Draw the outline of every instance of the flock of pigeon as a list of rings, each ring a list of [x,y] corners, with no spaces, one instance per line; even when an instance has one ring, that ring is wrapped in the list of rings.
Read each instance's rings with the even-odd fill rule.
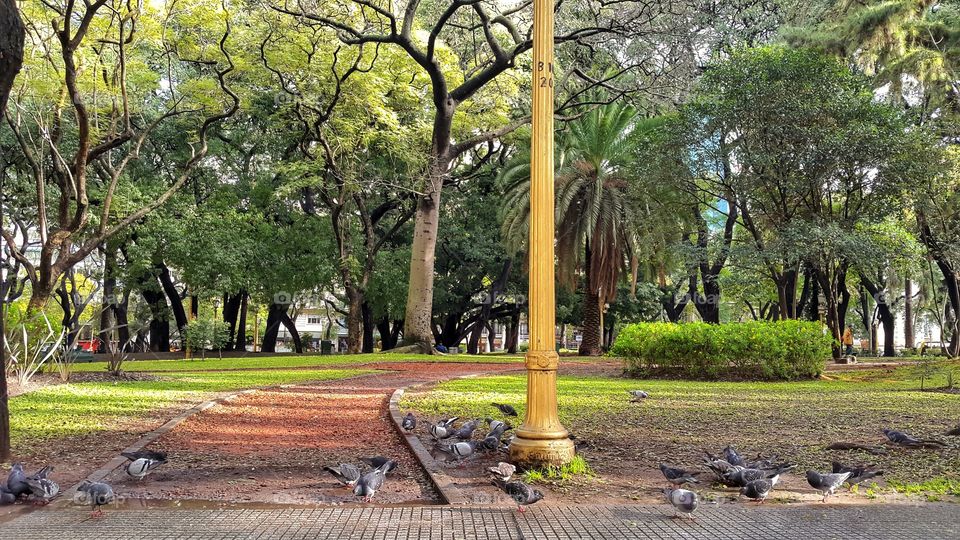
[[[60,493],[60,486],[48,476],[53,470],[53,466],[46,466],[31,475],[26,475],[22,463],[14,463],[8,475],[6,484],[0,484],[0,504],[11,504],[22,498],[32,499],[36,504],[47,504]],[[85,480],[77,488],[77,501],[90,505],[93,517],[99,517],[102,513],[101,507],[114,501],[115,496],[112,486],[103,482],[93,482]],[[125,468],[127,474],[133,478],[140,480],[159,466],[167,463],[167,454],[163,452],[144,450],[133,452],[125,452],[120,454],[129,460]]]
[[[705,451],[704,465],[714,474],[716,482],[725,486],[739,489],[738,496],[743,496],[761,503],[771,494],[782,475],[796,468],[795,464],[777,461],[777,456],[766,458],[759,454],[753,461],[744,458],[729,444],[719,456]],[[874,465],[845,465],[834,460],[830,472],[808,470],[805,474],[808,484],[823,495],[823,503],[844,484],[853,486],[885,474]],[[677,487],[663,490],[666,499],[680,513],[691,516],[700,504],[697,492],[679,487],[685,484],[698,484],[701,471],[683,469],[660,464],[660,470],[666,480]],[[940,441],[917,438],[900,431],[882,429],[883,433],[890,443],[912,448],[935,443],[946,446]],[[947,434],[960,436],[960,425]]]

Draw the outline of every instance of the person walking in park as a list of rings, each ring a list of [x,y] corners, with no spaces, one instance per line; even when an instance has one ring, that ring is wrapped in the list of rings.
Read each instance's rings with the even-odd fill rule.
[[[842,343],[845,347],[845,353],[848,357],[853,354],[853,347],[854,339],[851,325],[848,325],[845,330],[842,336]]]

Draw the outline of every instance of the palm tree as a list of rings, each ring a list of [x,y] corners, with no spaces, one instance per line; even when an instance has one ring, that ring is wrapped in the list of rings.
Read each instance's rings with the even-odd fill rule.
[[[635,108],[619,104],[610,104],[591,110],[569,125],[566,131],[558,134],[557,146],[556,205],[558,277],[561,284],[573,288],[583,273],[583,338],[578,352],[582,355],[598,355],[601,351],[603,306],[615,297],[618,280],[627,260],[637,249],[640,212],[633,203],[627,171],[637,154],[637,147],[643,135],[661,124],[662,120],[641,118]],[[511,160],[501,174],[501,181],[506,187],[502,228],[503,236],[517,248],[526,241],[529,217],[530,161],[528,150]]]

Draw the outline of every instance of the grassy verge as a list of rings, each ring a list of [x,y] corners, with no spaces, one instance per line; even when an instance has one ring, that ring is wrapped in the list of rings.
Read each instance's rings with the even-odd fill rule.
[[[348,369],[340,370],[281,370],[256,372],[179,373],[153,381],[92,382],[51,386],[14,398],[10,401],[11,425],[14,446],[20,448],[45,442],[61,437],[111,430],[117,423],[145,416],[151,412],[181,404],[203,401],[213,393],[265,386],[312,381],[335,380],[375,372],[371,370]]]
[[[744,453],[777,453],[784,459],[797,462],[801,471],[811,468],[828,469],[831,459],[876,464],[886,469],[890,488],[899,485],[898,492],[927,489],[922,484],[951,486],[960,481],[960,440],[942,435],[960,419],[960,396],[944,393],[918,391],[919,383],[909,369],[831,373],[832,380],[775,383],[656,380],[561,376],[558,382],[559,418],[572,433],[593,444],[586,457],[599,474],[621,471],[656,470],[658,461],[694,465],[701,462],[703,448],[718,450],[732,442]],[[427,393],[408,393],[401,406],[431,416],[454,415],[483,418],[493,412],[490,402],[513,403],[521,413],[525,395],[525,378],[516,374],[446,381]],[[908,450],[891,447],[886,455],[827,452],[826,445],[840,441],[881,444],[883,427],[893,427],[919,436],[946,439],[950,446],[942,450]],[[645,389],[652,396],[642,404],[629,403],[628,389]]]
[[[259,356],[220,359],[215,357],[204,360],[197,359],[185,360],[151,360],[129,361],[123,364],[124,371],[132,372],[157,371],[219,370],[261,368],[265,369],[318,367],[333,366],[352,366],[370,363],[425,362],[522,363],[522,356],[509,356],[500,354],[488,355],[428,355],[377,353],[356,355],[337,355],[277,356],[273,357]],[[73,371],[96,372],[106,370],[106,362],[76,363]]]

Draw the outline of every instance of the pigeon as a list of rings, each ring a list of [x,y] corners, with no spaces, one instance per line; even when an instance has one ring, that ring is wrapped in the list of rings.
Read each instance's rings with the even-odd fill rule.
[[[149,459],[155,461],[167,463],[168,459],[167,452],[146,450],[139,450],[134,452],[122,452],[121,455],[131,461],[135,461],[139,459]]]
[[[354,487],[360,477],[360,471],[355,465],[347,463],[341,463],[338,467],[326,466],[323,468],[336,478],[343,485],[348,488]]]
[[[493,484],[507,494],[511,496],[518,506],[518,511],[522,513],[525,512],[525,506],[533,504],[543,499],[543,493],[535,489],[521,481],[504,482],[497,479],[493,479]]]
[[[491,404],[496,407],[502,413],[507,416],[515,417],[519,416],[517,412],[511,405],[507,404],[500,404],[495,402]]]
[[[454,431],[452,427],[453,423],[460,417],[451,417],[451,418],[438,421],[438,422],[430,427],[430,432],[433,437],[438,440],[450,437]]]
[[[732,465],[737,466],[745,466],[745,462],[732,445],[727,445],[723,451],[725,460]]]
[[[500,447],[500,442],[499,438],[492,436],[487,436],[481,441],[479,446],[485,450],[496,450]]]
[[[448,445],[436,445],[437,449],[443,453],[456,459],[462,459],[474,454],[483,443],[476,441],[463,441]]]
[[[126,469],[127,474],[132,477],[141,480],[152,471],[167,462],[148,458],[139,458],[129,463]]]
[[[568,438],[574,442],[575,453],[579,453],[586,449],[590,448],[593,444],[589,441],[581,439],[572,434],[568,434]]]
[[[18,497],[8,490],[7,486],[0,484],[0,505],[11,504],[15,502]]]
[[[673,489],[667,488],[662,491],[668,502],[674,507],[676,511],[691,517],[693,513],[699,505],[699,497],[695,492],[683,489]]]
[[[732,465],[724,459],[715,456],[707,452],[707,456],[704,460],[705,465],[713,472],[717,480],[729,486],[731,485],[725,476],[732,471],[742,469],[742,467]]]
[[[359,457],[360,460],[368,464],[372,468],[381,468],[385,466],[384,474],[391,472],[396,469],[399,465],[397,461],[378,455],[379,456],[365,457]]]
[[[832,473],[851,473],[849,478],[845,481],[851,486],[859,484],[870,479],[884,474],[884,470],[876,470],[871,466],[846,466],[833,460],[832,465]]]
[[[829,495],[831,495],[851,476],[850,472],[826,474],[822,474],[816,471],[806,471],[807,480],[810,486],[822,492],[823,496],[823,502],[826,502]]]
[[[681,485],[685,483],[699,483],[699,480],[695,477],[701,473],[699,472],[688,471],[680,468],[673,468],[661,463],[659,467],[664,477],[672,484]]]
[[[772,478],[793,469],[795,466],[791,464],[785,464],[773,469],[760,469],[738,468],[733,469],[724,475],[723,482],[727,485],[738,487],[742,487],[751,482],[756,480]]]
[[[48,478],[48,474],[53,470],[53,467],[47,466],[42,469],[35,474],[26,478],[26,482],[29,487],[31,494],[39,499],[42,504],[46,504],[55,497],[59,492],[59,485]]]
[[[951,436],[960,436],[960,424],[958,424],[958,425],[946,433],[946,435]]]
[[[495,437],[499,440],[506,431],[513,429],[508,423],[497,420],[491,418],[487,418],[486,421],[490,427],[490,431],[488,432],[487,437],[491,436]]]
[[[417,419],[412,412],[408,412],[408,414],[402,419],[401,426],[405,431],[409,432],[413,431],[416,427],[417,423]]]
[[[632,396],[631,402],[641,402],[645,399],[649,397],[649,395],[647,392],[640,390],[631,390],[627,393]]]
[[[114,499],[114,492],[111,486],[105,483],[99,482],[92,482],[85,480],[80,485],[77,490],[78,502],[91,505],[91,517],[98,517],[102,516],[101,506],[112,503]]]
[[[363,497],[364,502],[370,502],[377,491],[384,485],[386,470],[389,466],[389,462],[368,472],[360,477],[353,489],[354,496]]]
[[[772,476],[774,477],[754,480],[741,487],[740,494],[754,500],[758,500],[761,505],[764,502],[765,498],[769,496],[779,479],[779,476]]]
[[[450,435],[461,440],[468,440],[472,438],[473,433],[479,425],[479,421],[475,420],[471,420],[463,425],[455,431]]]
[[[885,427],[882,431],[889,441],[898,444],[909,446],[919,445],[923,442],[903,432],[887,429]]]
[[[26,475],[24,471],[22,463],[14,463],[9,473],[7,480],[7,491],[16,497],[20,497],[22,495],[27,495],[30,493],[30,489],[26,482]]]
[[[488,471],[494,478],[499,480],[502,482],[508,482],[516,471],[516,467],[510,463],[504,462],[500,462],[494,467],[488,467]]]

